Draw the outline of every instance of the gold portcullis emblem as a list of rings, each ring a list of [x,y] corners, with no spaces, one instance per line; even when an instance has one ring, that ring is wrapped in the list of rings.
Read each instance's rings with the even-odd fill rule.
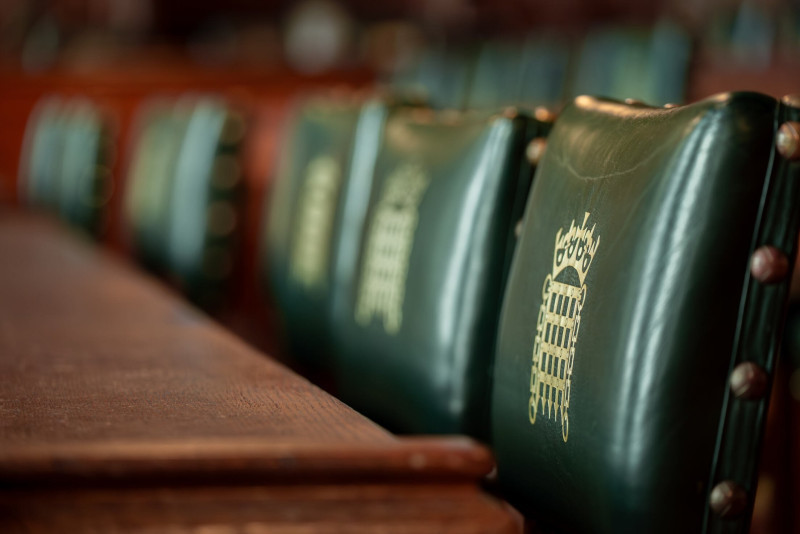
[[[290,270],[292,278],[308,289],[319,287],[325,284],[329,256],[331,232],[333,225],[341,178],[341,169],[333,157],[325,155],[313,159],[308,165],[300,193],[298,215],[290,259]]]
[[[429,179],[421,166],[414,164],[405,164],[394,170],[384,183],[372,219],[365,248],[360,284],[354,318],[358,324],[367,325],[376,316],[381,318],[386,333],[393,335],[399,331],[403,317],[402,312],[409,261],[418,222],[418,209],[429,183]]]
[[[566,234],[561,227],[556,236],[552,270],[545,278],[542,295],[543,300],[538,315],[536,336],[533,351],[530,385],[529,418],[531,424],[535,424],[538,412],[555,420],[561,419],[562,437],[566,443],[569,433],[569,417],[568,412],[571,389],[571,381],[575,355],[575,348],[581,320],[581,311],[586,298],[585,278],[593,260],[600,240],[594,233],[595,225],[589,230],[586,225],[590,214],[586,212],[581,227],[576,227],[573,219]]]

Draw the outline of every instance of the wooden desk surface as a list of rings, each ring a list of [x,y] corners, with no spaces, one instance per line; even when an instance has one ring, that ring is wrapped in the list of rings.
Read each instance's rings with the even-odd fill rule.
[[[51,220],[9,209],[0,212],[0,531],[341,532],[513,532],[520,528],[514,515],[502,504],[478,490],[479,481],[493,466],[487,449],[463,438],[397,438],[313,385],[243,343],[138,271],[108,256]]]

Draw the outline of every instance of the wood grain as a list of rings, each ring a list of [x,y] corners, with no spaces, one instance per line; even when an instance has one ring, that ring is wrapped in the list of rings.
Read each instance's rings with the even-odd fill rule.
[[[514,532],[520,527],[516,516],[505,505],[479,491],[478,483],[494,466],[489,451],[466,438],[397,438],[297,375],[248,346],[136,270],[108,256],[45,217],[7,209],[0,212],[0,498],[0,531],[138,532]]]

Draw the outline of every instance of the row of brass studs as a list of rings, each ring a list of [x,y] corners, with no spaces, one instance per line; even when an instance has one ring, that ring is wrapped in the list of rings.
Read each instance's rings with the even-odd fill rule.
[[[730,377],[729,384],[735,397],[742,400],[754,400],[761,399],[767,391],[768,377],[763,368],[752,362],[743,362],[735,367]],[[756,250],[751,258],[750,270],[754,278],[763,284],[773,284],[783,281],[789,273],[789,260],[780,250],[771,246],[763,246]],[[726,480],[716,485],[710,493],[709,504],[713,511],[723,518],[730,518],[739,515],[747,508],[748,496],[744,489],[734,481]],[[791,161],[800,159],[800,123],[790,121],[781,125],[776,138],[776,147],[781,156]],[[533,166],[538,164],[546,146],[546,138],[534,138],[526,148],[526,157]],[[515,233],[518,238],[521,233],[521,220],[515,228]],[[630,105],[643,104],[632,99],[626,99],[626,103]],[[671,109],[678,106],[668,103],[664,108]]]
[[[736,366],[730,376],[729,385],[734,396],[738,399],[746,401],[762,399],[767,392],[768,378],[766,371],[760,366],[752,362],[743,362]],[[772,246],[766,245],[758,248],[751,257],[750,270],[754,279],[763,284],[773,284],[783,282],[789,274],[789,260],[783,252]],[[738,516],[747,509],[749,499],[747,493],[742,486],[732,480],[724,480],[716,485],[710,493],[709,504],[712,510],[722,518],[730,518]],[[800,159],[800,123],[789,121],[781,125],[776,137],[776,148],[782,157],[791,161]]]
[[[228,278],[233,270],[234,260],[233,255],[226,243],[218,241],[229,239],[233,234],[239,224],[239,214],[231,197],[235,188],[239,186],[242,179],[242,170],[236,152],[238,146],[242,143],[246,133],[246,124],[242,115],[235,111],[230,111],[226,118],[219,136],[218,151],[213,163],[211,179],[212,195],[223,197],[212,201],[207,207],[206,215],[208,236],[215,241],[206,245],[201,265],[202,273],[212,281],[220,281]]]

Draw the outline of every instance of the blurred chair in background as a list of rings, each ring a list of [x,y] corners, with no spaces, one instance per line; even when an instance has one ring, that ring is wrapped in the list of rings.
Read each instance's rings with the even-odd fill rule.
[[[532,164],[525,155],[530,143],[538,150],[549,126],[513,109],[500,114],[402,108],[391,111],[381,134],[371,184],[351,184],[360,198],[358,210],[366,210],[366,219],[359,231],[347,233],[358,238],[353,251],[340,256],[335,278],[334,337],[337,392],[343,400],[394,431],[417,433],[466,433],[485,438],[488,412],[489,384],[499,302],[515,241],[514,228],[520,218],[532,177]]]
[[[604,28],[590,32],[583,40],[570,83],[570,96],[589,95],[620,99],[634,99],[653,105],[662,105],[668,103],[683,103],[685,94],[691,51],[691,39],[687,32],[679,26],[668,21],[661,21],[650,29],[629,27]]]
[[[469,90],[468,107],[480,109],[499,109],[505,106],[536,107],[542,106],[554,110],[560,109],[565,96],[570,54],[568,42],[555,34],[549,35],[545,32],[536,32],[523,41],[490,41],[483,44],[477,57]]]
[[[462,109],[467,105],[474,60],[474,52],[468,47],[461,48],[441,44],[430,46],[422,52],[419,58],[408,68],[395,74],[390,82],[392,93],[402,99],[421,102],[437,109]]]
[[[150,268],[169,278],[192,300],[203,307],[215,308],[225,297],[225,291],[232,272],[239,223],[241,176],[238,160],[238,151],[245,134],[245,121],[221,99],[210,97],[184,97],[178,100],[151,103],[142,112],[137,145],[130,169],[126,194],[126,216],[137,256]]]
[[[285,141],[279,171],[264,220],[264,240],[261,264],[284,320],[288,352],[296,362],[309,368],[328,369],[330,362],[332,296],[334,291],[333,271],[339,255],[353,250],[352,219],[358,219],[364,211],[371,173],[387,106],[376,100],[363,105],[355,96],[351,98],[313,98],[299,104]]]
[[[20,181],[21,196],[25,202],[35,206],[52,209],[58,206],[59,178],[63,145],[63,123],[61,98],[55,97],[46,97],[37,104],[30,116],[26,130],[20,165]]]
[[[114,152],[112,145],[113,139],[109,123],[98,108],[89,100],[77,97],[63,98],[53,96],[43,98],[32,112],[28,121],[20,164],[21,193],[25,202],[54,212],[75,227],[81,229],[98,239],[104,231],[105,209],[112,191],[110,169]]]

